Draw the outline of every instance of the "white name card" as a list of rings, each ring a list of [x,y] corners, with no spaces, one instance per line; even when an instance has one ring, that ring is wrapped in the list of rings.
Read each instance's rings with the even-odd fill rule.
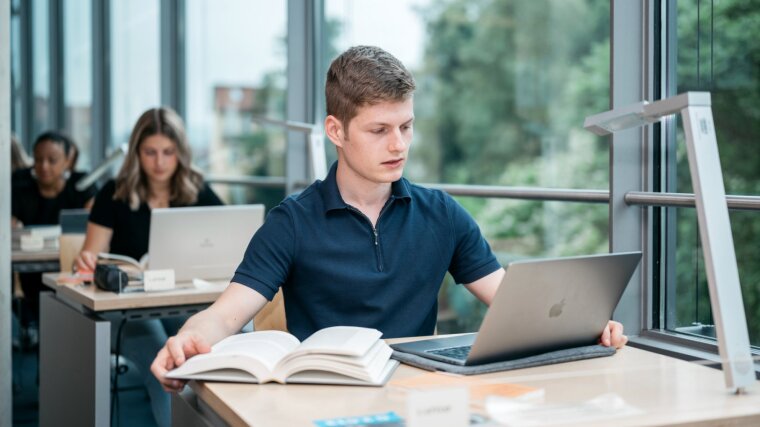
[[[173,269],[164,269],[162,270],[147,270],[143,272],[144,289],[146,292],[155,291],[161,291],[170,290],[175,288],[175,273]]]
[[[410,391],[407,398],[407,427],[425,427],[429,426],[446,427],[464,427],[469,425],[469,392],[467,388],[456,387],[458,388],[448,388],[425,391]]]

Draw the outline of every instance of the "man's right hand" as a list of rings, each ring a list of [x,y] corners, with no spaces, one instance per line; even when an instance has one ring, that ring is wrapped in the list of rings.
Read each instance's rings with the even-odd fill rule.
[[[76,259],[75,264],[76,271],[83,272],[94,272],[97,262],[97,256],[95,253],[88,251],[81,251]]]
[[[189,358],[199,354],[211,352],[211,347],[207,344],[205,340],[192,333],[180,331],[177,335],[169,338],[164,346],[158,353],[151,366],[151,371],[167,392],[178,392],[182,390],[186,381],[167,378],[165,376],[167,372],[181,365]]]

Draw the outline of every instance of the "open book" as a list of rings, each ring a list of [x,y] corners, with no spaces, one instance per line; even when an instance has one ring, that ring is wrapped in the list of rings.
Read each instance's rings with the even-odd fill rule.
[[[360,327],[338,326],[319,330],[302,342],[289,333],[278,331],[258,331],[234,335],[224,339],[213,346],[211,352],[195,356],[167,374],[168,378],[237,382],[263,383],[268,382],[364,385],[380,386],[386,383],[398,365],[397,361],[389,359],[393,350],[380,338],[382,334],[378,330]]]
[[[117,264],[125,264],[129,266],[139,273],[147,269],[148,257],[147,252],[139,261],[129,256],[125,255],[101,252],[98,255],[98,259]]]

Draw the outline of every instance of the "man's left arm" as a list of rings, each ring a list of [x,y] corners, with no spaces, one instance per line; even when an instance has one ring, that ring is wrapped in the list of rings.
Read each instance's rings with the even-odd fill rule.
[[[502,267],[495,271],[471,283],[465,285],[466,289],[476,297],[487,305],[490,306],[490,305],[503,278],[505,271]]]
[[[471,283],[465,285],[466,289],[489,307],[502,280],[505,273],[505,269],[501,268]],[[599,339],[599,343],[605,346],[613,346],[616,348],[620,348],[624,347],[628,340],[627,336],[623,334],[623,325],[617,321],[610,320],[603,331]]]

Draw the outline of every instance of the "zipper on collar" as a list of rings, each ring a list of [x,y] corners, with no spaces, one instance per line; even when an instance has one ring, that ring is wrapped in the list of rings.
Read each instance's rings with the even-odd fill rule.
[[[364,213],[350,205],[346,204],[348,210],[357,214],[363,218],[370,226],[372,233],[373,238],[377,264],[378,271],[384,271],[384,262],[381,249],[379,245],[379,232],[378,228],[373,225],[371,221]],[[390,197],[379,213],[377,222],[379,225],[380,219],[394,197]]]

